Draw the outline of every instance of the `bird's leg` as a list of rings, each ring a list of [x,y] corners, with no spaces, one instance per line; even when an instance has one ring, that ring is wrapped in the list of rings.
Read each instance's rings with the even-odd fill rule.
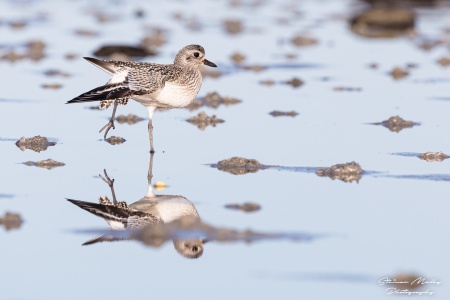
[[[117,206],[117,201],[115,193],[113,183],[114,185],[114,179],[111,180],[108,175],[106,171],[106,169],[104,169],[104,171],[105,177],[99,174],[100,178],[106,183],[107,183],[111,190],[112,195],[113,199],[113,202],[114,206]]]
[[[153,142],[153,127],[152,122],[153,114],[156,108],[157,107],[148,106],[150,107],[147,107],[149,114],[148,130],[150,143],[150,149],[151,147],[150,153],[155,153]]]
[[[150,159],[148,173],[148,189],[146,197],[153,198],[151,197],[155,197],[155,193],[154,195],[153,190],[151,183],[153,175],[152,171],[153,169],[153,161],[154,153],[151,152],[150,155]]]
[[[150,142],[150,146],[151,148],[150,153],[153,154],[155,153],[153,142],[153,130],[152,119],[149,119],[148,128]]]
[[[116,101],[114,101],[114,104],[112,116],[109,122],[104,126],[103,126],[99,132],[99,133],[103,131],[106,127],[105,135],[104,133],[104,138],[106,139],[107,134],[111,128],[115,129],[114,123],[115,115],[118,104],[118,102]]]
[[[153,161],[154,153],[150,153],[150,159],[148,173],[148,184],[150,187],[153,175],[152,171],[153,167]]]

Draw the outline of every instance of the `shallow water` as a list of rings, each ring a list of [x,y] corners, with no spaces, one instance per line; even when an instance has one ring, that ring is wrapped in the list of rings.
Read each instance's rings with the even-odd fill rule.
[[[45,58],[36,62],[26,59],[12,63],[0,61],[2,76],[0,149],[2,180],[0,187],[0,217],[9,212],[19,213],[24,221],[19,229],[7,231],[0,227],[2,251],[0,282],[3,299],[118,299],[138,297],[168,299],[184,297],[204,299],[296,298],[319,299],[383,299],[387,287],[377,284],[381,278],[410,273],[442,281],[441,285],[426,284],[434,299],[448,299],[450,276],[447,257],[450,249],[448,234],[450,204],[448,200],[449,161],[427,162],[416,157],[421,153],[437,150],[449,154],[448,129],[450,67],[444,68],[435,62],[441,57],[450,55],[448,42],[429,51],[420,50],[410,38],[370,39],[354,35],[343,18],[361,6],[349,1],[273,1],[254,6],[257,1],[243,1],[243,6],[233,7],[226,1],[172,1],[161,4],[130,1],[99,1],[94,9],[119,17],[116,21],[100,23],[93,17],[91,1],[5,1],[0,3],[0,53],[11,47],[20,53],[26,42],[39,38],[46,43]],[[241,232],[247,229],[266,234],[281,234],[279,239],[263,239],[252,242],[206,242],[202,257],[194,260],[185,259],[176,252],[170,241],[155,249],[134,241],[108,242],[87,246],[80,245],[108,228],[105,221],[69,203],[66,198],[98,203],[98,196],[111,196],[111,191],[98,175],[105,169],[113,180],[118,200],[134,203],[148,193],[149,146],[146,120],[133,125],[119,124],[108,134],[126,138],[122,145],[109,145],[97,131],[107,122],[111,112],[86,109],[92,105],[65,105],[66,101],[107,81],[109,76],[82,59],[106,43],[137,44],[145,34],[145,26],[167,28],[167,43],[158,49],[159,55],[143,60],[161,63],[171,62],[176,52],[186,44],[199,43],[206,49],[206,57],[218,65],[225,74],[217,79],[205,78],[198,97],[214,92],[242,100],[240,104],[195,110],[179,109],[155,113],[153,125],[156,151],[153,168],[153,181],[163,181],[169,187],[154,194],[183,196],[194,205],[202,221],[212,226]],[[419,9],[416,31],[433,38],[444,36],[443,29],[450,27],[449,8]],[[353,161],[359,163],[366,172],[358,182],[347,183],[315,175],[316,168]],[[209,166],[232,156],[251,158],[273,167],[249,174],[235,176]],[[43,135],[58,144],[40,153],[16,148],[16,139]],[[382,126],[369,125],[397,115],[421,124],[395,133]],[[185,121],[202,111],[226,121],[203,131]],[[234,67],[229,55],[238,50],[247,57],[245,65],[273,66],[257,73]],[[263,209],[249,214],[224,208],[227,203],[257,202]],[[302,31],[318,39],[318,45],[295,47],[288,40]],[[223,19],[241,19],[244,25],[243,33],[228,35],[222,28]],[[403,80],[394,80],[388,73],[396,66],[404,66],[409,63],[417,64]],[[21,164],[51,158],[66,165],[49,170]],[[147,111],[132,100],[127,106],[118,108],[118,115],[132,113],[145,118]],[[187,19],[194,18],[203,26],[195,32],[172,17],[177,11]],[[261,85],[261,80],[288,81],[295,76],[306,83],[297,89],[285,84]],[[72,75],[66,78],[43,76],[47,69],[57,69]],[[269,113],[274,110],[299,112],[296,117],[272,117]],[[76,29],[97,30],[98,36],[86,37],[73,34]],[[11,29],[9,21],[31,20],[23,29]],[[43,89],[41,84],[62,83],[61,89]],[[336,87],[361,88],[354,91],[335,91]],[[146,12],[143,18],[135,18],[136,8]],[[301,236],[318,237],[305,241],[291,239]],[[78,56],[71,61],[64,58],[68,52]],[[289,53],[298,55],[293,61],[284,57]],[[289,24],[278,24],[277,18],[285,18]],[[370,63],[378,63],[378,69],[369,68]]]

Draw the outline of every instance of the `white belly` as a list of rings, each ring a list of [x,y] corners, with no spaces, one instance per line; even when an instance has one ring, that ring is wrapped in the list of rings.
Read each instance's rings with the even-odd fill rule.
[[[194,205],[189,201],[183,197],[174,197],[164,201],[160,201],[156,206],[156,210],[157,209],[161,218],[163,219],[164,223],[169,223],[179,219],[186,216],[199,217]]]
[[[190,217],[199,218],[198,212],[193,204],[187,199],[181,196],[169,195],[162,195],[154,196],[144,197],[144,198],[130,205],[131,208],[155,215],[161,218],[164,223],[169,223],[179,219],[183,217],[190,216]]]
[[[166,82],[164,88],[159,92],[148,95],[139,96],[134,98],[135,99],[142,104],[147,106],[157,104],[156,106],[169,107],[184,107],[190,104],[194,100],[198,93],[200,86],[198,87],[179,85],[172,82]]]

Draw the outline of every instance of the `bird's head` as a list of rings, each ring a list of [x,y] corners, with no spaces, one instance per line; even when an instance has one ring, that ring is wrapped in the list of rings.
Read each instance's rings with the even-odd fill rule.
[[[197,258],[201,256],[203,254],[204,244],[202,240],[174,240],[173,243],[175,248],[178,253],[187,258]]]
[[[187,66],[195,68],[199,68],[202,64],[213,67],[217,67],[218,66],[205,58],[205,51],[203,47],[199,45],[188,45],[181,49],[177,54],[174,61],[174,64],[182,66]]]

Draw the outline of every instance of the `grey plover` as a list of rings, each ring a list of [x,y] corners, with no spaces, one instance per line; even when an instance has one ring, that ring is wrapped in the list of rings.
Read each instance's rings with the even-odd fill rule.
[[[72,103],[95,101],[100,101],[99,108],[107,108],[114,104],[111,120],[99,131],[105,130],[104,139],[111,128],[115,129],[114,118],[118,104],[126,105],[129,99],[133,99],[147,107],[149,115],[148,129],[151,149],[152,154],[154,152],[152,119],[155,108],[180,108],[188,105],[196,98],[202,83],[202,76],[199,69],[203,64],[212,67],[217,66],[205,58],[205,49],[199,45],[188,45],[181,49],[175,57],[173,64],[159,64],[139,62],[108,61],[85,57],[84,58],[96,66],[112,75],[111,79],[104,85],[91,90],[67,102]]]
[[[99,204],[77,200],[69,199],[67,200],[85,210],[95,215],[103,218],[109,225],[112,230],[137,229],[148,226],[163,224],[168,224],[186,218],[190,218],[190,220],[200,220],[199,214],[191,201],[182,196],[172,195],[154,195],[151,183],[152,173],[152,155],[148,174],[148,189],[146,195],[138,201],[129,205],[123,201],[117,202],[113,185],[114,181],[110,179],[105,170],[105,177],[101,176],[104,181],[107,182],[111,189],[113,202],[106,197],[99,197]],[[173,240],[173,244],[177,252],[183,256],[189,258],[197,258],[203,254],[204,239],[193,239]],[[100,242],[123,240],[127,238],[104,235],[100,235],[84,243],[83,245],[88,245]]]

